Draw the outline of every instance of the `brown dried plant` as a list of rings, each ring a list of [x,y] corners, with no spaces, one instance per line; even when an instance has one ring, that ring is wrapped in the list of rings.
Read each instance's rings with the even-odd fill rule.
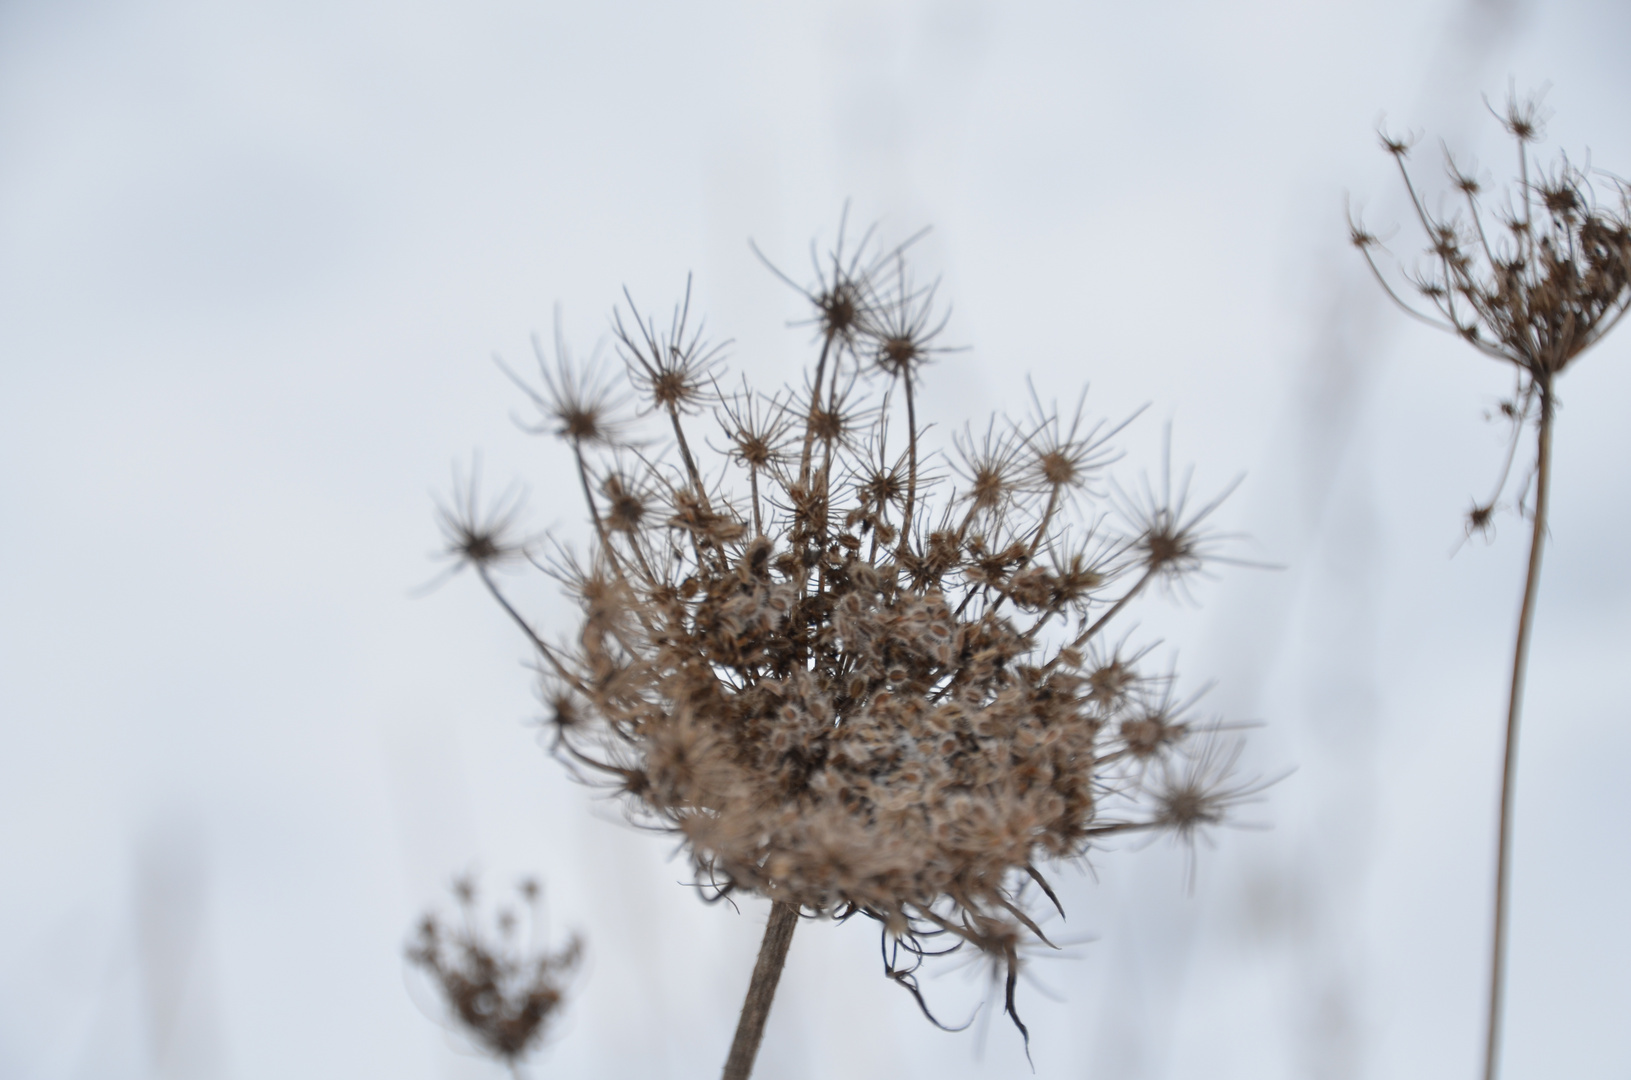
[[[1631,187],[1623,180],[1573,163],[1562,154],[1547,168],[1535,160],[1533,147],[1542,137],[1545,118],[1539,94],[1523,99],[1513,94],[1498,118],[1516,146],[1518,174],[1512,186],[1491,204],[1477,175],[1443,151],[1457,209],[1433,214],[1407,166],[1412,140],[1382,133],[1382,146],[1395,160],[1427,246],[1415,266],[1398,268],[1398,286],[1377,260],[1380,242],[1355,219],[1350,219],[1351,238],[1390,298],[1413,317],[1457,335],[1483,354],[1511,366],[1517,380],[1514,393],[1499,410],[1512,427],[1505,462],[1490,498],[1474,502],[1468,513],[1468,534],[1490,532],[1525,431],[1535,431],[1535,463],[1519,490],[1515,509],[1531,521],[1530,547],[1510,680],[1500,801],[1489,994],[1483,1076],[1490,1080],[1497,1076],[1504,991],[1514,785],[1519,717],[1548,513],[1557,377],[1621,321],[1631,303]]]
[[[911,276],[904,244],[882,250],[868,233],[851,246],[841,225],[837,245],[814,261],[813,283],[792,283],[807,300],[818,355],[801,384],[770,394],[722,387],[722,353],[691,314],[690,287],[665,326],[627,302],[612,324],[627,387],[602,368],[539,354],[541,386],[520,382],[540,411],[534,428],[564,442],[594,530],[586,554],[555,543],[544,557],[508,530],[508,510],[482,518],[474,501],[444,514],[448,554],[473,568],[536,648],[555,751],[580,777],[621,795],[633,819],[676,833],[716,898],[747,891],[773,901],[769,926],[724,1076],[748,1076],[797,916],[870,917],[882,925],[886,972],[928,1011],[916,979],[923,958],[966,945],[984,952],[1004,980],[1006,1012],[1024,1033],[1013,999],[1022,942],[1046,939],[1031,909],[1030,886],[1058,905],[1042,867],[1082,857],[1115,835],[1165,828],[1186,839],[1261,787],[1230,777],[1232,739],[1191,717],[1169,674],[1145,671],[1144,651],[1110,639],[1111,626],[1156,585],[1178,586],[1218,558],[1221,539],[1207,525],[1221,498],[1193,499],[1187,474],[1127,491],[1104,483],[1119,426],[1033,401],[1024,419],[986,418],[936,447],[920,414],[921,381],[948,349],[935,287]],[[551,642],[508,599],[493,571],[524,552],[560,582],[582,613],[576,633]]]
[[[581,941],[574,935],[562,949],[551,953],[537,938],[542,936],[541,893],[536,881],[524,880],[518,886],[519,907],[503,907],[497,910],[491,928],[485,927],[476,909],[476,889],[472,878],[459,878],[452,887],[461,913],[456,923],[446,924],[434,913],[426,914],[405,953],[411,963],[424,970],[436,985],[449,1010],[452,1024],[474,1045],[503,1064],[519,1079],[522,1061],[535,1049],[563,1000],[564,984],[581,958]]]

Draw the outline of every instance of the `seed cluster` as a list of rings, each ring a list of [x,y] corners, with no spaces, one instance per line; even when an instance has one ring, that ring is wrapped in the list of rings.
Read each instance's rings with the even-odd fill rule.
[[[1623,180],[1576,166],[1563,154],[1547,169],[1534,160],[1532,146],[1542,138],[1545,117],[1538,97],[1523,99],[1513,96],[1499,119],[1517,148],[1518,177],[1492,209],[1479,177],[1446,154],[1446,168],[1459,210],[1436,214],[1430,211],[1407,166],[1411,140],[1384,134],[1381,143],[1397,164],[1426,244],[1420,263],[1402,271],[1403,287],[1396,287],[1376,259],[1380,241],[1357,221],[1351,222],[1351,238],[1392,300],[1417,318],[1456,334],[1485,354],[1513,365],[1518,380],[1514,394],[1501,404],[1500,416],[1511,424],[1511,450],[1491,498],[1474,504],[1468,513],[1469,531],[1487,532],[1511,470],[1513,454],[1525,423],[1536,420],[1542,397],[1551,394],[1553,379],[1615,326],[1631,305],[1631,188]],[[1422,299],[1420,307],[1405,299],[1410,292]]]
[[[1103,481],[1117,427],[1035,404],[1027,418],[970,425],[938,449],[927,441],[917,402],[926,366],[946,352],[934,287],[913,282],[902,245],[879,252],[868,234],[849,251],[840,242],[815,262],[815,284],[803,288],[820,353],[801,386],[770,394],[720,390],[721,352],[691,319],[689,289],[666,328],[629,306],[613,323],[629,386],[593,366],[540,355],[541,386],[515,377],[540,409],[538,426],[568,447],[594,532],[587,555],[557,545],[540,559],[514,534],[512,507],[483,516],[472,497],[443,511],[449,554],[474,568],[536,646],[556,752],[583,777],[620,791],[636,817],[682,835],[702,880],[724,893],[742,889],[840,919],[859,912],[882,922],[889,974],[913,992],[927,937],[978,947],[1007,972],[1009,1013],[1020,940],[1041,934],[1023,895],[1032,883],[1053,897],[1038,864],[1080,857],[1110,834],[1165,826],[1186,837],[1258,788],[1230,778],[1235,754],[1189,717],[1169,674],[1144,671],[1145,651],[1108,643],[1107,627],[1152,585],[1178,583],[1215,558],[1218,539],[1203,528],[1219,500],[1192,506],[1186,476],[1127,491]],[[557,576],[582,613],[575,635],[548,642],[500,591],[494,568],[523,553]]]
[[[445,925],[433,914],[425,916],[406,953],[410,962],[428,972],[445,999],[457,1027],[480,1049],[512,1067],[533,1049],[562,1002],[564,980],[576,966],[582,949],[576,937],[558,952],[535,951],[533,942],[522,939],[537,930],[540,891],[535,881],[523,881],[518,890],[530,917],[524,934],[516,910],[503,908],[496,915],[495,935],[484,931],[477,914],[475,888],[471,880],[463,878],[453,885],[462,915],[458,925]]]

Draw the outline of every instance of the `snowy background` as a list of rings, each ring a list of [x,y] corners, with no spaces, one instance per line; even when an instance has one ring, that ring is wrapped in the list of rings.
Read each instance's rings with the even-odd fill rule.
[[[629,829],[537,747],[523,642],[467,576],[413,599],[433,572],[432,497],[478,449],[491,482],[524,478],[538,528],[581,529],[559,448],[515,430],[519,398],[489,357],[524,363],[558,302],[569,341],[592,348],[622,287],[662,311],[694,270],[699,304],[743,371],[779,383],[809,357],[798,298],[755,261],[748,240],[797,272],[813,236],[831,240],[844,199],[892,240],[932,224],[916,266],[943,277],[958,352],[930,372],[925,411],[943,424],[1024,405],[1022,371],[1053,397],[1090,382],[1097,416],[1153,407],[1127,434],[1123,478],[1158,465],[1163,423],[1205,491],[1247,474],[1219,520],[1275,571],[1224,569],[1186,604],[1153,602],[1139,615],[1218,714],[1255,720],[1248,769],[1293,774],[1201,853],[1191,896],[1181,853],[1163,842],[1058,872],[1070,956],[1036,961],[1021,996],[1039,1076],[1105,1078],[1471,1077],[1480,1051],[1501,705],[1524,555],[1519,522],[1454,554],[1464,509],[1498,471],[1501,431],[1481,416],[1509,386],[1504,370],[1387,308],[1345,241],[1345,194],[1382,227],[1404,212],[1375,123],[1425,130],[1424,176],[1441,135],[1503,180],[1511,157],[1480,97],[1549,83],[1554,148],[1631,172],[1631,8],[1615,0],[1281,2],[696,4],[6,0],[0,11],[0,1070],[5,1078],[497,1077],[432,1020],[400,954],[415,919],[466,869],[498,893],[525,872],[544,878],[554,928],[585,933],[591,960],[535,1076],[711,1078],[722,1063],[767,909],[701,905],[666,840]],[[1630,649],[1631,329],[1563,380],[1555,500],[1521,755],[1507,1077],[1631,1076],[1629,709],[1612,676]],[[800,927],[756,1075],[774,1078],[1028,1076],[1018,1037],[999,1015],[961,1036],[936,1032],[880,973],[872,924]],[[954,967],[926,985],[955,1018],[987,993],[978,969]]]

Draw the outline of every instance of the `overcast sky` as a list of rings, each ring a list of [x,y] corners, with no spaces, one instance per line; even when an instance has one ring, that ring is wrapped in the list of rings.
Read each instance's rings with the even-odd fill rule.
[[[36,1079],[499,1076],[435,1023],[434,998],[404,970],[402,942],[456,873],[474,869],[493,893],[527,872],[544,879],[555,932],[583,931],[590,960],[534,1076],[659,1079],[718,1075],[767,910],[700,904],[669,839],[632,830],[538,748],[524,643],[470,579],[413,595],[436,571],[432,498],[478,450],[491,483],[524,479],[537,529],[583,531],[558,449],[516,430],[517,395],[490,357],[526,363],[535,331],[593,348],[622,289],[661,310],[695,273],[697,302],[743,372],[775,385],[811,358],[798,300],[748,249],[801,268],[812,236],[831,240],[843,205],[892,240],[933,225],[916,262],[951,301],[950,353],[928,374],[924,410],[944,426],[1025,404],[1022,375],[1109,418],[1152,406],[1125,436],[1124,478],[1158,465],[1163,424],[1204,491],[1247,477],[1219,519],[1269,571],[1223,568],[1186,603],[1150,603],[1139,617],[1217,714],[1253,722],[1248,769],[1288,777],[1200,851],[1190,893],[1181,849],[1127,846],[1058,872],[1068,955],[1035,960],[1020,991],[1038,1076],[1131,1080],[1470,1077],[1479,1057],[1503,692],[1524,556],[1520,522],[1456,551],[1463,510],[1499,471],[1500,430],[1484,420],[1508,374],[1386,306],[1344,240],[1346,196],[1382,231],[1404,211],[1374,127],[1420,129],[1427,177],[1441,136],[1502,180],[1511,158],[1481,98],[1550,83],[1551,151],[1631,173],[1631,8],[1616,0],[1054,3],[625,3],[6,0],[0,22],[0,1076]],[[1615,676],[1630,649],[1631,330],[1563,380],[1553,525],[1537,626],[1519,786],[1507,1077],[1625,1077],[1631,1069],[1629,706]],[[800,927],[756,1075],[787,1079],[1026,1076],[1018,1035],[997,1015],[956,1036],[934,1030],[880,970],[873,927]],[[925,985],[958,1018],[989,992],[978,968],[953,965]],[[568,617],[545,587],[517,584],[546,625]]]

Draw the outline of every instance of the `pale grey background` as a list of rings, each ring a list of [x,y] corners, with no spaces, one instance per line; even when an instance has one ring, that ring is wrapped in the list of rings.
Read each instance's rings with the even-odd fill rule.
[[[399,950],[413,920],[465,868],[497,887],[528,871],[546,878],[554,924],[586,932],[592,961],[536,1076],[710,1077],[720,1066],[765,914],[699,904],[666,840],[631,831],[536,748],[522,642],[469,579],[411,600],[432,571],[431,494],[478,448],[490,479],[526,478],[538,527],[579,527],[558,449],[519,434],[507,417],[519,401],[488,356],[523,361],[558,301],[571,340],[592,347],[622,286],[661,309],[694,269],[699,304],[756,378],[788,379],[808,353],[796,297],[754,262],[746,240],[798,268],[811,235],[830,237],[844,199],[894,239],[932,223],[919,257],[956,305],[948,337],[971,347],[931,373],[926,410],[944,423],[1023,404],[1020,371],[1061,397],[1087,379],[1101,416],[1154,406],[1129,434],[1124,477],[1156,462],[1165,419],[1203,487],[1248,474],[1221,521],[1282,572],[1228,570],[1196,589],[1201,607],[1152,603],[1141,616],[1221,714],[1257,720],[1250,769],[1298,769],[1247,815],[1270,829],[1220,833],[1186,896],[1183,854],[1161,843],[1060,873],[1071,957],[1038,961],[1022,994],[1039,1076],[1109,1078],[1470,1077],[1478,1056],[1500,707],[1523,553],[1518,522],[1449,558],[1467,501],[1493,478],[1501,446],[1481,414],[1507,386],[1504,371],[1385,308],[1344,241],[1345,191],[1381,226],[1403,209],[1372,130],[1380,116],[1450,138],[1504,177],[1509,157],[1478,96],[1552,81],[1552,146],[1628,172],[1631,10],[1618,1],[622,4],[7,0],[0,9],[0,1077],[495,1077],[425,1017],[410,995]],[[1625,693],[1631,330],[1565,380],[1553,536],[1538,625],[1520,789],[1508,1077],[1631,1075]],[[1016,1035],[998,1016],[985,1033],[940,1034],[880,974],[871,926],[800,928],[758,1073],[770,1078],[1027,1076]],[[986,990],[975,969],[930,979],[931,997],[958,1017]]]

